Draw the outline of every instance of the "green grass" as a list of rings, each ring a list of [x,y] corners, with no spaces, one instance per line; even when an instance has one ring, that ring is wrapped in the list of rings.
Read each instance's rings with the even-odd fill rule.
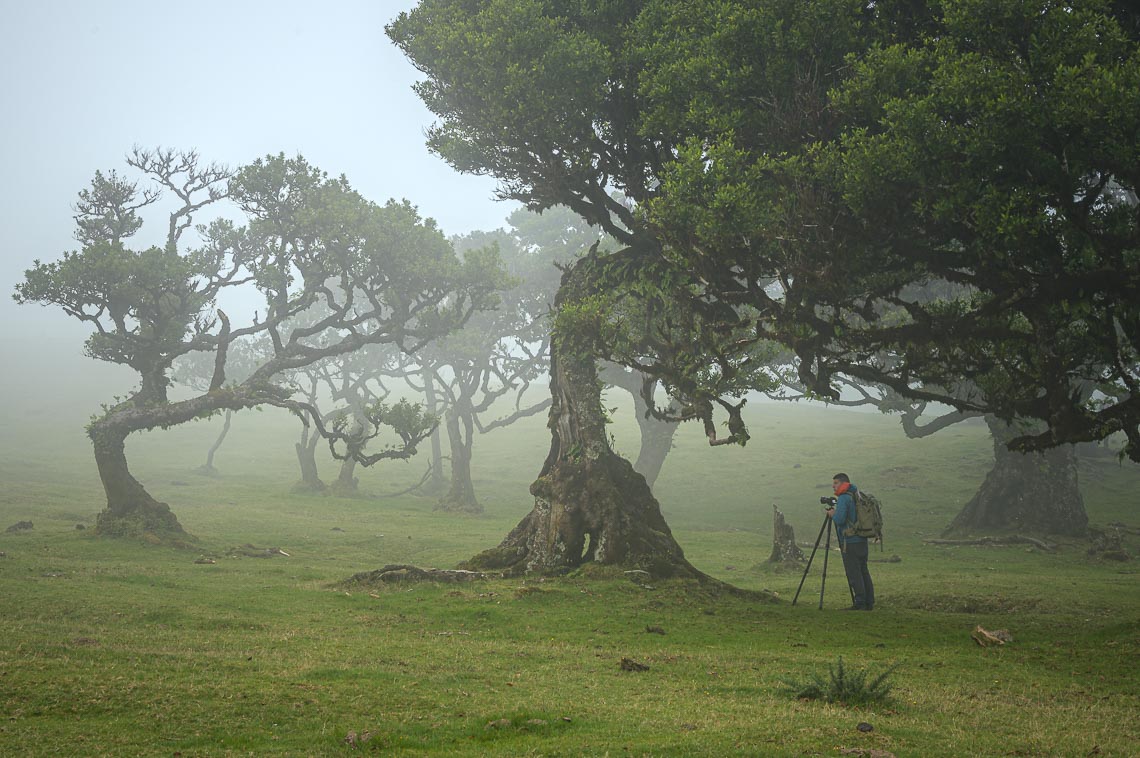
[[[134,472],[200,541],[191,551],[94,538],[90,529],[103,498],[82,426],[91,409],[76,401],[15,406],[0,429],[0,616],[0,755],[223,756],[252,755],[834,755],[847,748],[886,750],[899,756],[1134,755],[1140,712],[1135,662],[1140,651],[1140,584],[1135,565],[1092,561],[1078,540],[1063,541],[1060,550],[926,546],[974,492],[992,459],[984,426],[962,425],[925,440],[908,441],[889,417],[806,406],[750,405],[753,440],[746,448],[709,450],[697,430],[682,428],[656,489],[667,519],[694,566],[741,588],[777,592],[779,603],[715,594],[684,583],[643,584],[620,575],[446,585],[419,584],[343,589],[342,579],[392,563],[447,567],[497,542],[531,507],[526,488],[541,465],[548,443],[542,419],[477,440],[475,479],[487,512],[476,518],[435,513],[430,498],[337,498],[293,495],[295,421],[273,412],[240,414],[218,457],[219,479],[194,474],[221,421],[140,435],[127,443]],[[824,609],[818,611],[821,559],[818,555],[797,606],[790,605],[803,571],[768,567],[773,504],[779,505],[802,541],[813,541],[823,518],[818,498],[839,469],[884,501],[889,563],[872,563],[878,598],[873,614],[838,613],[847,600],[838,553],[831,556]],[[893,670],[889,702],[859,707],[790,698],[781,682],[832,666],[840,656],[852,669]],[[1135,524],[1136,466],[1095,460],[1082,467],[1082,486],[1092,522]],[[366,493],[396,492],[420,478],[422,461],[359,472]],[[1015,641],[1002,648],[981,649],[969,637],[975,625],[1011,631]],[[634,422],[623,408],[613,426],[620,450],[636,452]],[[285,549],[289,557],[231,557],[229,549],[245,544]],[[8,534],[1,529],[22,519],[36,524],[31,532]],[[622,657],[647,665],[648,671],[622,671]]]

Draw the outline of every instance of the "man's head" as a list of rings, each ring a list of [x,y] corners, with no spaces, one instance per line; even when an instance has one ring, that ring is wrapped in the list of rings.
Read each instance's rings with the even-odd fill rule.
[[[845,473],[838,473],[833,476],[833,491],[839,495],[838,491],[843,484],[850,484],[850,477]]]

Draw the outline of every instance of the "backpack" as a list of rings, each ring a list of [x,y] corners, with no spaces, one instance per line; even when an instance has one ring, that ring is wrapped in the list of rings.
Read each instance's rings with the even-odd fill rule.
[[[848,525],[844,531],[844,536],[857,536],[875,540],[882,543],[882,527],[881,504],[877,497],[861,490],[856,490],[855,503],[855,520]]]

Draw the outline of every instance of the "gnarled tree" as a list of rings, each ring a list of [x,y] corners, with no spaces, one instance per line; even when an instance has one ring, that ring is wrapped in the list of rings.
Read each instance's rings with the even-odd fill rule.
[[[634,211],[651,194],[663,154],[660,146],[639,134],[637,94],[629,85],[635,61],[621,36],[637,13],[620,4],[555,12],[536,2],[471,3],[427,2],[389,26],[389,34],[428,77],[417,89],[440,120],[428,143],[459,170],[492,173],[501,180],[502,193],[537,211],[564,205],[617,242],[618,253],[582,255],[566,265],[556,300],[556,321],[551,344],[551,447],[539,477],[531,487],[536,506],[499,547],[475,557],[470,565],[548,572],[566,571],[589,561],[643,568],[654,574],[699,576],[674,540],[643,477],[610,449],[596,363],[606,358],[640,370],[649,382],[658,381],[679,399],[683,417],[700,419],[714,444],[746,441],[739,413],[742,403],[723,401],[720,395],[743,394],[753,367],[742,367],[726,348],[717,355],[714,348],[739,338],[737,314],[729,307],[691,301],[676,307],[677,323],[653,323],[658,337],[646,343],[640,330],[625,327],[651,310],[661,314],[672,308],[673,286],[682,286],[652,233]],[[729,436],[718,435],[713,408],[723,407],[730,415]],[[664,375],[661,370],[669,361],[684,368]]]
[[[387,31],[426,77],[417,90],[439,119],[428,143],[459,170],[495,175],[504,194],[536,210],[563,204],[619,241],[622,251],[568,268],[561,307],[572,310],[554,344],[552,429],[564,431],[535,490],[558,495],[579,471],[558,467],[572,451],[588,449],[605,459],[594,440],[577,440],[573,402],[594,402],[593,392],[564,382],[596,382],[579,349],[646,371],[717,439],[711,411],[718,405],[729,413],[729,440],[748,439],[731,393],[765,376],[752,359],[758,345],[774,341],[793,351],[800,380],[818,396],[835,397],[838,376],[881,383],[914,400],[944,402],[963,411],[1040,421],[1044,431],[1010,440],[1016,449],[1038,449],[1125,432],[1130,456],[1140,461],[1140,335],[1136,135],[1140,133],[1140,68],[1134,11],[1094,1],[1057,6],[1030,0],[996,0],[982,9],[958,2],[652,0],[644,3],[553,4],[539,0],[425,0]],[[666,337],[636,349],[609,328],[620,312],[655,314]],[[907,299],[905,289],[933,280],[965,285],[966,297],[926,302]],[[579,565],[578,537],[546,550],[538,566]],[[545,541],[539,522],[572,523],[539,496],[532,524],[518,527]],[[621,478],[602,464],[589,473],[600,488]],[[1100,389],[1090,396],[1072,389],[1090,384]],[[583,509],[566,497],[567,513]]]
[[[156,190],[144,190],[115,174],[97,176],[76,207],[81,249],[51,263],[36,262],[16,290],[16,301],[56,306],[96,329],[85,348],[90,356],[129,365],[140,374],[140,389],[95,418],[88,427],[108,504],[98,517],[97,532],[108,535],[152,534],[160,538],[183,538],[187,535],[169,507],[153,498],[129,471],[124,444],[133,432],[168,427],[221,411],[275,404],[303,415],[323,433],[366,464],[382,458],[360,453],[356,436],[342,428],[326,427],[310,405],[292,399],[292,389],[274,378],[285,372],[371,344],[393,343],[408,351],[459,325],[476,309],[488,305],[501,273],[492,255],[470,257],[461,264],[441,232],[406,202],[371,203],[352,190],[345,178],[332,179],[299,157],[268,156],[232,173],[216,165],[203,165],[194,152],[134,150],[126,162],[177,199],[163,246],[132,251],[125,243],[143,226],[139,210],[158,199]],[[166,396],[172,361],[192,351],[212,353],[214,370],[206,392],[173,402]],[[388,455],[410,455],[425,432],[422,415],[384,407],[372,409],[371,424],[390,422],[402,440]],[[224,289],[252,287],[264,297],[265,311],[238,327],[214,303]],[[230,345],[263,335],[271,344],[269,355],[240,382],[226,380]],[[197,229],[197,245],[189,246],[183,238],[198,210],[225,200],[233,202],[246,219],[243,227],[223,218]],[[314,307],[323,315],[302,326],[288,325]]]

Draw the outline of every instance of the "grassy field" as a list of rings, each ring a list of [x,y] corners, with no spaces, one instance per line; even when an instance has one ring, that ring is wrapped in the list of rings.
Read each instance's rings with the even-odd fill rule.
[[[344,586],[346,577],[394,563],[447,567],[498,541],[532,505],[526,489],[541,465],[548,442],[541,418],[476,441],[475,484],[487,511],[478,518],[435,513],[428,497],[344,499],[294,494],[296,421],[272,412],[240,414],[216,460],[221,477],[196,474],[221,421],[140,435],[127,444],[134,473],[201,540],[191,551],[93,538],[90,529],[103,497],[82,426],[93,405],[65,395],[49,401],[9,402],[0,431],[0,617],[0,755],[138,756],[335,755],[747,755],[1048,756],[1136,756],[1140,721],[1140,582],[1135,564],[1093,561],[1080,541],[1062,541],[1060,550],[927,546],[981,483],[992,457],[984,425],[960,425],[925,440],[908,441],[890,417],[800,405],[750,405],[753,440],[746,448],[709,450],[696,429],[682,429],[656,488],[665,515],[694,566],[739,588],[778,592],[778,602],[709,592],[683,583],[645,583],[622,575],[448,585]],[[823,518],[818,501],[839,469],[884,501],[888,542],[872,568],[879,599],[874,614],[839,613],[848,600],[837,553],[832,555],[823,610],[818,610],[821,554],[795,607],[790,603],[803,571],[769,568],[773,504],[780,506],[802,542],[813,542]],[[848,667],[876,672],[896,664],[891,701],[863,708],[795,700],[780,682],[825,671],[841,657]],[[1136,524],[1137,466],[1092,460],[1082,465],[1082,486],[1092,522]],[[423,460],[360,472],[362,490],[373,496],[404,489],[421,476]],[[1010,631],[1013,643],[982,649],[969,636],[976,625]],[[623,409],[614,427],[619,450],[635,454],[634,422]],[[247,545],[289,553],[261,559],[236,550]],[[24,519],[35,527],[12,534],[2,529]],[[625,672],[623,657],[649,668]]]

